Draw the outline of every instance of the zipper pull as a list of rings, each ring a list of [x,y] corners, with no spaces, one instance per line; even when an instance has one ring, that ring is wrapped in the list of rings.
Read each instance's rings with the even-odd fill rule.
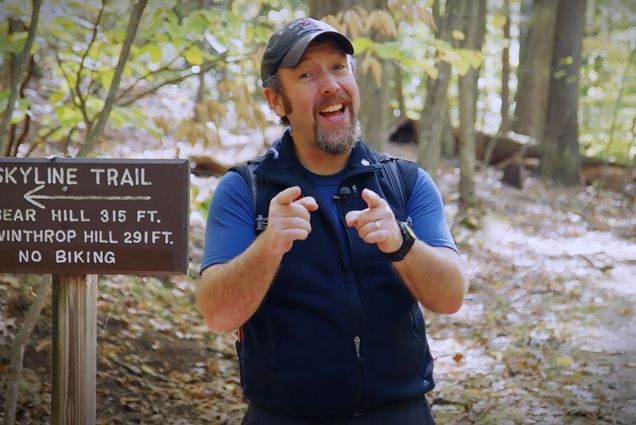
[[[353,201],[351,205],[356,205],[358,198],[358,192],[357,187],[356,185],[352,185],[353,195]]]
[[[356,357],[357,361],[361,363],[362,362],[362,358],[360,352],[360,346],[361,340],[359,336],[355,336],[354,338],[354,342]]]

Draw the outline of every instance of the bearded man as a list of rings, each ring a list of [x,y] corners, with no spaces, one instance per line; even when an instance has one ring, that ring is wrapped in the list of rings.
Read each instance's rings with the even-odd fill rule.
[[[449,230],[440,193],[429,175],[414,163],[400,159],[399,171],[416,177],[405,206],[379,160],[382,156],[361,141],[359,117],[360,98],[354,72],[353,46],[347,37],[324,22],[305,17],[282,26],[268,41],[262,58],[261,75],[264,98],[287,127],[254,169],[256,185],[233,169],[220,180],[210,206],[196,303],[210,329],[221,333],[238,329],[237,350],[244,396],[250,403],[242,424],[434,424],[425,395],[434,387],[433,361],[427,342],[421,305],[434,313],[451,314],[461,308],[467,286],[462,264]],[[266,217],[254,210],[255,189],[267,200]]]

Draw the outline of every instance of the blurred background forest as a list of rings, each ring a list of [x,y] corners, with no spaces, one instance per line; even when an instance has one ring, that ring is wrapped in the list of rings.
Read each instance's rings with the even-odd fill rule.
[[[552,171],[549,164],[544,167],[544,174],[566,182],[578,181],[575,176],[582,157],[593,157],[632,166],[636,150],[636,84],[633,71],[636,47],[635,6],[630,0],[548,1],[533,0],[425,1],[394,0],[266,1],[173,1],[133,2],[121,0],[80,2],[66,1],[35,1],[32,8],[24,2],[4,0],[2,4],[0,98],[3,122],[0,135],[4,155],[25,156],[58,153],[77,156],[100,155],[111,150],[95,146],[95,141],[133,129],[143,129],[152,138],[196,148],[218,148],[237,136],[260,134],[275,121],[263,106],[258,78],[259,61],[264,44],[273,27],[303,14],[323,18],[348,34],[354,41],[365,105],[362,114],[365,139],[380,149],[406,119],[418,124],[403,141],[420,140],[419,162],[434,170],[441,152],[455,154],[450,128],[456,128],[461,143],[474,143],[475,133],[505,136],[511,132],[531,137],[537,146],[549,145],[543,152],[553,164],[571,164],[575,172]],[[161,101],[176,91],[191,102],[177,113]],[[149,101],[162,104],[149,110]]]
[[[229,166],[262,152],[282,131],[263,101],[258,74],[263,47],[273,29],[298,16],[320,17],[348,34],[355,45],[362,102],[363,137],[371,146],[416,160],[436,178],[443,192],[456,239],[468,262],[473,285],[463,312],[452,318],[428,318],[442,382],[434,395],[434,412],[446,423],[625,423],[636,414],[634,347],[634,316],[636,153],[636,4],[631,0],[256,0],[86,0],[1,0],[0,5],[0,155],[23,157],[58,155],[129,158],[187,158],[191,160],[191,266],[188,276],[166,278],[99,276],[98,423],[236,423],[243,410],[231,336],[206,332],[194,307],[193,294],[202,246],[203,225],[215,184]],[[2,416],[7,424],[14,415],[18,423],[46,423],[50,418],[50,305],[49,281],[46,277],[0,275],[0,401],[7,407],[16,393],[17,407]],[[22,325],[27,336],[22,378],[9,377],[11,353]],[[588,283],[607,282],[618,294]],[[584,337],[589,332],[601,341],[596,346]],[[25,327],[29,310],[39,319]],[[601,320],[608,328],[587,328]]]

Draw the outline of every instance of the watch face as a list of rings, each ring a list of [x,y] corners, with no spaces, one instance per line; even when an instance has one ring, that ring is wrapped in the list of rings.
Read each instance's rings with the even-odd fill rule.
[[[411,238],[416,239],[416,236],[413,230],[408,223],[404,222],[403,221],[401,225],[404,231],[404,233],[408,234]]]
[[[411,227],[405,222],[398,221],[398,222],[403,238],[402,246],[396,251],[392,253],[386,254],[392,261],[401,261],[411,249],[415,242],[416,236]]]

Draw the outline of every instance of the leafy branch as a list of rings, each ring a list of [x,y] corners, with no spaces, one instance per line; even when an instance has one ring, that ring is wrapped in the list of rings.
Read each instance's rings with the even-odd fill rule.
[[[31,50],[36,34],[42,0],[32,0],[32,5],[31,24],[28,33],[27,39],[22,50],[12,63],[11,69],[10,90],[6,108],[0,123],[0,142],[1,152],[4,157],[10,154],[11,144],[7,137],[7,135],[19,89],[21,78],[26,62]]]
[[[91,48],[95,42],[97,37],[98,32],[98,28],[102,18],[105,6],[105,2],[106,1],[102,0],[100,8],[92,30],[91,38],[85,50],[84,51],[77,71],[75,85],[75,89],[79,102],[79,106],[86,120],[86,99],[83,95],[80,87],[81,83],[82,71],[84,70],[85,62]]]
[[[95,140],[101,135],[114,105],[124,69],[126,63],[139,26],[140,20],[148,0],[138,0],[133,7],[126,31],[126,35],[114,73],[112,78],[110,87],[102,110],[94,127],[92,127],[78,153],[78,156],[84,156],[91,150]]]
[[[140,99],[151,94],[155,92],[162,87],[171,84],[175,84],[193,76],[206,72],[212,69],[217,65],[221,58],[217,59],[219,60],[212,61],[201,65],[199,70],[180,75],[176,77],[165,80],[141,92],[133,97],[117,103],[118,106],[128,106]]]

